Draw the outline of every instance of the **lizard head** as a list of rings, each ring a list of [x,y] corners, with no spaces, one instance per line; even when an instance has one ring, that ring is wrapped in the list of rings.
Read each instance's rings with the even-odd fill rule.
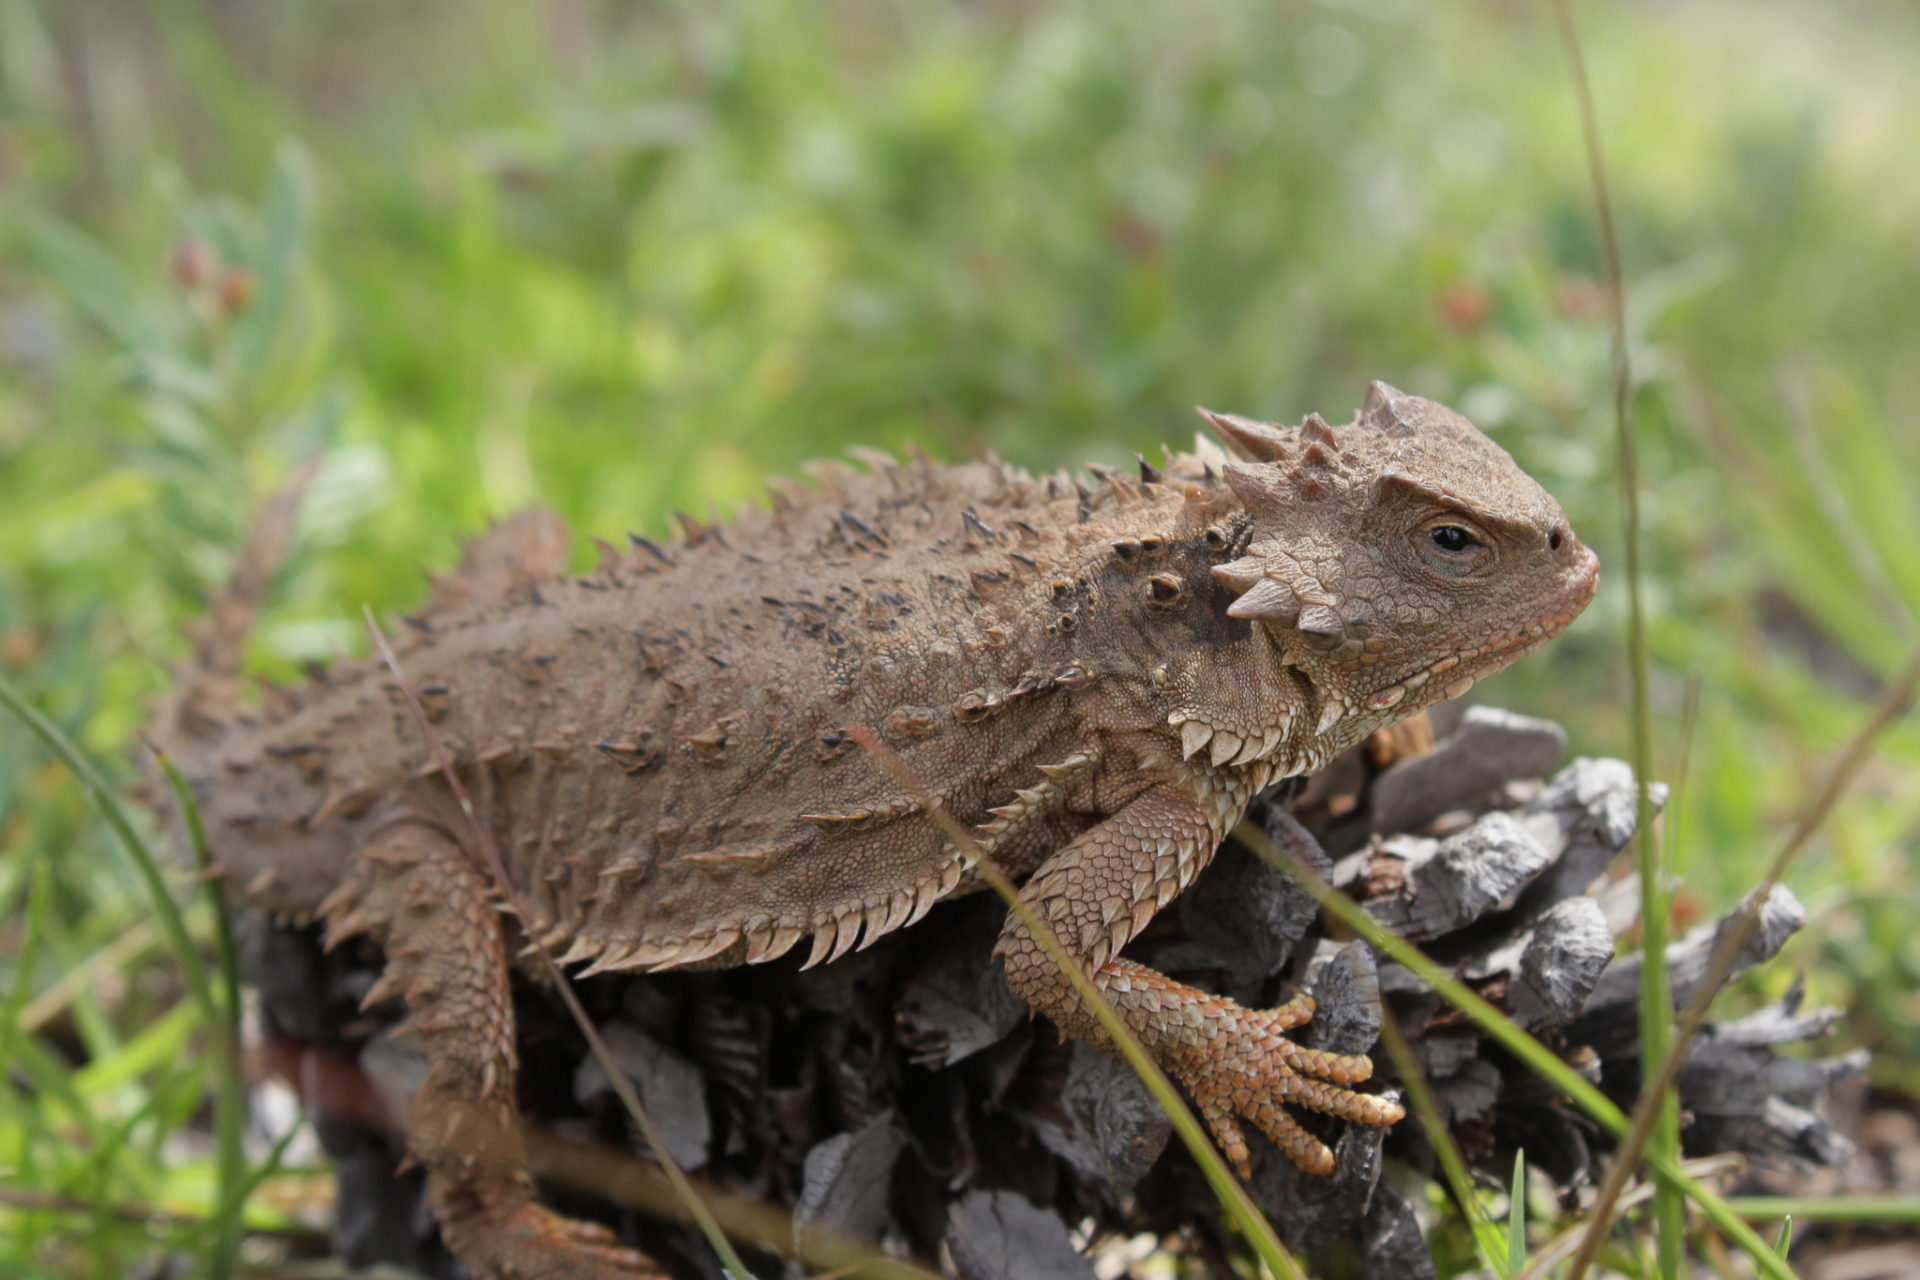
[[[1581,612],[1596,591],[1598,559],[1575,537],[1559,505],[1498,446],[1451,409],[1374,381],[1354,422],[1335,429],[1313,414],[1294,429],[1201,411],[1241,460],[1226,466],[1226,480],[1252,521],[1238,557],[1211,570],[1218,581],[1239,596],[1226,612],[1253,621],[1279,649],[1281,662],[1308,678],[1315,692],[1313,735],[1328,754],[1422,707],[1455,696],[1559,632]]]

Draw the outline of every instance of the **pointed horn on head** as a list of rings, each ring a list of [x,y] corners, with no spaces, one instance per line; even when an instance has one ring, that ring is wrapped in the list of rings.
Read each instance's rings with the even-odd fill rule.
[[[1285,478],[1275,466],[1253,463],[1229,463],[1224,472],[1227,484],[1237,498],[1251,511],[1284,509],[1289,505],[1290,497]]]
[[[1226,611],[1230,617],[1256,619],[1292,624],[1299,615],[1301,606],[1293,590],[1285,584],[1271,578],[1264,579],[1240,596]]]
[[[1400,409],[1401,402],[1409,398],[1404,393],[1381,380],[1375,380],[1369,383],[1361,411],[1362,418],[1378,428],[1395,428],[1403,425]]]
[[[1346,624],[1337,611],[1325,604],[1315,604],[1299,612],[1295,624],[1302,638],[1313,649],[1327,651],[1338,647],[1346,641]]]
[[[1231,414],[1220,414],[1196,405],[1196,411],[1214,430],[1233,453],[1247,460],[1269,462],[1285,457],[1288,434],[1274,424],[1261,422]]]
[[[1241,593],[1250,589],[1266,577],[1266,560],[1257,556],[1248,556],[1215,566],[1210,571],[1215,580],[1236,593]]]

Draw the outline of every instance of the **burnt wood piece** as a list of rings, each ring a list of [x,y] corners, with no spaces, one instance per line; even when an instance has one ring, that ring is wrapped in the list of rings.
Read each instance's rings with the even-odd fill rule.
[[[972,1276],[1085,1276],[1069,1228],[1090,1220],[1104,1239],[1152,1232],[1223,1274],[1242,1246],[1220,1227],[1217,1205],[1162,1117],[1126,1068],[1026,1016],[991,957],[1001,909],[986,897],[939,905],[920,926],[837,963],[801,973],[789,962],[723,973],[589,978],[576,986],[610,1041],[648,1048],[630,1060],[685,1063],[702,1081],[708,1176],[734,1192],[789,1208],[798,1234],[828,1227]],[[1617,760],[1577,759],[1546,779],[1513,774],[1545,741],[1536,723],[1472,712],[1470,730],[1507,773],[1473,782],[1484,809],[1446,808],[1444,832],[1386,832],[1334,866],[1276,803],[1257,801],[1252,812],[1293,855],[1333,872],[1381,918],[1424,922],[1425,948],[1629,1105],[1639,1081],[1637,955],[1612,958],[1632,894],[1594,883],[1632,833],[1634,781]],[[1259,1006],[1305,988],[1320,1002],[1302,1042],[1338,1053],[1370,1052],[1383,1011],[1397,1017],[1457,1138],[1480,1171],[1504,1181],[1517,1148],[1567,1189],[1593,1180],[1606,1147],[1598,1131],[1395,964],[1378,962],[1363,945],[1329,939],[1311,903],[1286,877],[1231,840],[1188,895],[1153,922],[1128,952],[1182,978]],[[1797,990],[1778,1003],[1707,1028],[1679,1082],[1688,1152],[1741,1151],[1772,1162],[1837,1165],[1851,1147],[1820,1115],[1834,1087],[1862,1072],[1863,1054],[1808,1060],[1778,1050],[1829,1034],[1838,1015],[1802,1007]],[[1415,1121],[1386,1129],[1322,1126],[1337,1155],[1331,1178],[1307,1176],[1261,1139],[1253,1140],[1254,1196],[1320,1275],[1414,1280],[1431,1274],[1419,1211],[1381,1174],[1397,1161],[1430,1171],[1432,1158]],[[360,1016],[352,1005],[378,972],[378,954],[349,947],[323,957],[311,930],[259,930],[273,956],[264,1006],[274,1036],[399,1079],[382,1009]],[[322,1110],[322,1137],[340,1156],[340,1245],[357,1261],[394,1260],[436,1276],[454,1274],[432,1240],[419,1180],[380,1181],[402,1150],[398,1135],[344,1106]],[[601,1089],[578,1035],[547,994],[521,992],[522,1107],[540,1125],[636,1151],[627,1122]],[[563,1192],[568,1209],[602,1218],[683,1277],[720,1278],[696,1235]],[[1666,958],[1684,1000],[1697,986],[1717,923],[1673,942]],[[1797,903],[1777,892],[1746,961],[1761,964],[1800,924]],[[799,1275],[771,1255],[756,1256],[757,1276]],[[1370,822],[1369,797],[1359,790],[1342,822]],[[659,1120],[700,1129],[693,1107]]]

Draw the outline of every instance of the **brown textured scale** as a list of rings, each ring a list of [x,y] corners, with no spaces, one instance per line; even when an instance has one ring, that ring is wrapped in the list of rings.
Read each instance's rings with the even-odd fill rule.
[[[1260,787],[1318,766],[1375,730],[1466,687],[1558,632],[1592,597],[1596,566],[1555,505],[1500,449],[1448,409],[1374,383],[1356,420],[1336,430],[1312,415],[1296,429],[1203,412],[1227,450],[1201,442],[1137,473],[1033,477],[1000,463],[816,465],[811,486],[775,483],[771,505],[718,525],[682,516],[675,543],[602,544],[596,569],[570,578],[566,529],[546,512],[522,512],[478,539],[402,630],[398,660],[505,859],[512,887],[483,884],[468,832],[391,671],[368,661],[332,669],[255,717],[234,710],[239,602],[156,728],[203,802],[217,860],[251,905],[380,941],[433,1062],[411,1129],[454,1247],[484,1275],[642,1275],[646,1264],[575,1236],[531,1202],[516,1141],[463,1150],[456,1134],[511,1132],[513,1052],[504,947],[531,944],[589,971],[764,962],[811,941],[804,963],[824,963],[922,917],[940,898],[979,887],[961,852],[850,734],[867,725],[1003,868],[1200,1107],[1231,1156],[1244,1165],[1247,1118],[1309,1170],[1331,1160],[1281,1109],[1285,1101],[1380,1126],[1400,1118],[1398,1104],[1346,1088],[1367,1078],[1367,1060],[1303,1052],[1284,1037],[1312,1008],[1249,1011],[1118,958],[1122,947],[1197,873]],[[1071,1033],[1101,1044],[1102,1032],[1032,937],[1010,925],[999,949],[1015,991]],[[522,908],[512,927],[478,905],[499,896]]]

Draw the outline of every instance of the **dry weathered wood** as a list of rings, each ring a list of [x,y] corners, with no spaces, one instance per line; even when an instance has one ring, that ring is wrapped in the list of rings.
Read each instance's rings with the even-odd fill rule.
[[[1077,1253],[1059,1216],[1007,1191],[972,1191],[956,1202],[951,1211],[947,1242],[958,1275],[967,1280],[1090,1280],[1094,1273],[1087,1261]]]
[[[810,1233],[827,1232],[850,1241],[877,1243],[890,1218],[888,1201],[894,1167],[904,1146],[904,1137],[890,1112],[881,1114],[857,1131],[839,1133],[814,1146],[805,1156],[803,1190],[793,1213],[796,1246],[803,1243]]]
[[[1483,812],[1509,782],[1544,776],[1558,765],[1566,749],[1566,733],[1558,724],[1496,708],[1480,706],[1467,709],[1456,729],[1424,756],[1415,757],[1386,770],[1374,784],[1370,805],[1362,820],[1335,828],[1326,838],[1329,851],[1344,851],[1366,835],[1418,831],[1437,818],[1454,811]]]
[[[1597,981],[1614,956],[1614,941],[1600,908],[1589,898],[1573,898],[1553,906],[1517,944],[1520,948],[1518,963],[1513,969],[1516,980],[1509,991],[1512,1017],[1523,1027],[1562,1026],[1584,1008]],[[1488,973],[1499,971],[1491,964],[1486,965]]]
[[[1390,837],[1365,854],[1336,866],[1336,883],[1350,890],[1361,874],[1376,882],[1391,882],[1389,887],[1366,898],[1365,909],[1380,924],[1409,941],[1422,942],[1464,928],[1512,904],[1521,889],[1550,864],[1550,854],[1513,815],[1494,810],[1443,841],[1405,836]]]
[[[607,1026],[602,1036],[619,1071],[632,1081],[643,1106],[656,1125],[669,1152],[682,1167],[690,1171],[701,1169],[708,1163],[711,1126],[706,1106],[704,1081],[697,1067],[628,1021]],[[612,1087],[598,1058],[589,1056],[580,1063],[573,1078],[574,1099],[583,1105],[612,1095]]]
[[[1068,1044],[1069,1063],[1063,1085],[1039,1107],[1016,1109],[1044,1146],[1079,1172],[1119,1197],[1131,1192],[1164,1150],[1171,1135],[1171,1124],[1131,1067],[1078,1041]]]
[[[798,1235],[829,1229],[909,1252],[971,1280],[1090,1275],[1069,1241],[1068,1223],[1117,1234],[1159,1233],[1224,1275],[1243,1246],[1221,1227],[1217,1204],[1142,1087],[1123,1066],[1029,1018],[990,957],[1004,909],[989,894],[937,907],[919,927],[805,974],[786,962],[722,973],[586,979],[577,988],[680,1153],[733,1193],[790,1208]],[[1251,811],[1289,855],[1335,877],[1364,903],[1630,1105],[1638,1085],[1638,956],[1614,959],[1616,936],[1632,925],[1631,883],[1597,883],[1633,831],[1635,786],[1619,761],[1578,758],[1542,782],[1564,748],[1555,728],[1476,709],[1429,756],[1394,766],[1368,791],[1362,763],[1343,768],[1351,793],[1336,819],[1323,791],[1309,801],[1319,832],[1308,832],[1270,797]],[[1313,993],[1320,1012],[1298,1035],[1307,1047],[1373,1054],[1384,1078],[1392,1073],[1375,1043],[1384,1007],[1398,1020],[1441,1111],[1471,1161],[1497,1180],[1509,1176],[1515,1149],[1566,1188],[1588,1181],[1605,1149],[1592,1125],[1395,963],[1379,963],[1366,945],[1329,938],[1309,897],[1247,850],[1229,842],[1210,869],[1129,948],[1143,962],[1253,1005],[1278,1003],[1296,988]],[[1778,1004],[1706,1029],[1679,1081],[1688,1152],[1736,1150],[1773,1160],[1836,1164],[1851,1148],[1820,1116],[1834,1085],[1862,1071],[1862,1054],[1811,1060],[1778,1052],[1832,1030],[1834,1011],[1801,1009],[1797,991]],[[1430,1173],[1433,1157],[1414,1121],[1385,1131],[1304,1117],[1337,1151],[1333,1177],[1309,1177],[1255,1136],[1253,1194],[1291,1246],[1328,1273],[1411,1280],[1433,1274],[1413,1207],[1382,1173],[1397,1161]],[[377,956],[349,946],[323,959],[309,934],[267,930],[258,944],[273,952],[265,1002],[270,1032],[359,1061],[371,1095],[405,1093],[419,1060],[353,1007],[377,970]],[[397,1138],[322,1105],[322,1136],[340,1158],[340,1246],[354,1261],[403,1260],[436,1277],[454,1274],[432,1244],[416,1181],[382,1182],[399,1150]],[[632,1150],[639,1146],[572,1028],[542,992],[520,1000],[524,1105],[537,1122]],[[612,1214],[610,1221],[685,1277],[719,1278],[703,1246],[688,1229]],[[1801,921],[1798,905],[1783,889],[1771,897],[1743,964],[1770,958]],[[1700,982],[1717,924],[1673,942],[1665,958],[1682,1001]],[[1362,833],[1336,868],[1314,837]],[[785,1263],[760,1254],[755,1274],[785,1277]],[[589,1197],[573,1196],[569,1211],[610,1216]],[[1410,827],[1383,827],[1383,804]]]
[[[999,924],[983,912],[973,914],[965,930],[958,931],[906,983],[898,1002],[902,1035],[922,1065],[951,1065],[1006,1037],[1027,1015],[1027,1009],[1008,988],[1003,969],[991,961],[991,952],[999,934]]]

